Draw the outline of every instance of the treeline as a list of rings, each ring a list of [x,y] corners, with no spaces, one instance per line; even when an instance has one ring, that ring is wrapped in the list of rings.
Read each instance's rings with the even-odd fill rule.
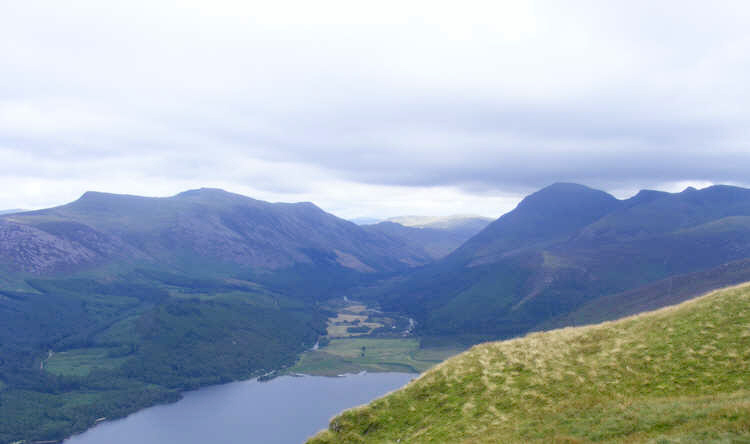
[[[22,440],[58,440],[92,426],[99,417],[116,418],[148,406],[178,399],[182,390],[256,376],[293,363],[298,354],[314,344],[318,336],[325,333],[327,315],[310,304],[259,304],[249,292],[244,300],[239,287],[225,285],[218,281],[184,279],[176,275],[154,274],[150,283],[142,273],[142,282],[100,282],[84,279],[28,281],[30,292],[8,292],[11,296],[0,297],[0,443]],[[40,368],[50,349],[56,351],[105,346],[106,358],[118,359],[115,368],[94,368],[84,376],[56,375]],[[163,285],[199,285],[195,288],[180,287],[181,294],[201,293],[200,297],[171,298]],[[230,298],[205,296],[208,289],[240,292]]]

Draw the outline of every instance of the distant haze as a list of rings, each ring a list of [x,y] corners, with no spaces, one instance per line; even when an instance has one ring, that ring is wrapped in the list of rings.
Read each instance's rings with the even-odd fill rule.
[[[393,217],[388,219],[388,221],[398,223],[405,226],[419,228],[449,228],[464,223],[471,222],[485,226],[490,223],[493,219],[475,215],[462,215],[440,216],[419,216],[411,215],[407,216]]]
[[[22,209],[11,209],[7,210],[0,210],[0,215],[7,214],[12,214],[21,212],[25,211]]]
[[[42,0],[0,3],[0,208],[42,208],[73,201],[87,190],[165,197],[185,189],[217,187],[268,201],[311,201],[341,217],[385,218],[406,214],[479,214],[495,218],[513,208],[527,193],[558,181],[580,182],[626,198],[643,187],[675,192],[691,184],[699,188],[716,183],[747,185],[750,168],[750,87],[750,4],[742,1],[690,2],[667,0],[660,2],[535,1],[405,2],[286,1],[268,2],[139,0],[120,2]]]

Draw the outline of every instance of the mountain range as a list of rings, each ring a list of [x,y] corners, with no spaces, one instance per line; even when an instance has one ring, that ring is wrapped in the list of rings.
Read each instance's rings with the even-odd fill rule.
[[[469,236],[449,229],[412,228],[390,223],[396,230],[381,226],[362,227],[334,216],[309,203],[269,203],[215,189],[198,189],[163,198],[88,192],[70,204],[41,210],[0,215],[0,417],[0,442],[57,440],[91,426],[100,416],[115,418],[155,403],[176,399],[182,390],[264,374],[290,364],[325,332],[328,312],[319,305],[329,298],[346,295],[347,290],[429,263],[436,256],[432,245],[439,244],[443,256]]]
[[[145,406],[176,399],[183,390],[263,374],[291,364],[326,331],[327,301],[349,297],[414,320],[422,345],[445,342],[466,344],[521,335],[535,330],[597,322],[677,303],[714,288],[750,280],[750,190],[723,185],[674,193],[645,190],[624,200],[582,185],[559,182],[527,196],[516,208],[494,221],[468,217],[439,220],[411,217],[360,226],[332,215],[309,203],[269,203],[215,189],[200,189],[160,198],[88,192],[74,202],[59,207],[0,216],[0,418],[0,442],[59,439],[93,425],[98,417],[119,417]]]
[[[669,277],[681,277],[703,271],[717,282],[731,283],[745,272],[737,273],[736,268],[746,269],[747,262],[736,263],[731,274],[721,265],[750,258],[750,190],[728,186],[715,186],[699,190],[689,188],[679,194],[645,190],[628,199],[619,200],[604,192],[576,184],[558,183],[529,195],[512,211],[502,216],[443,259],[389,281],[368,296],[390,310],[404,311],[416,317],[423,335],[476,335],[476,339],[509,337],[559,323],[560,318],[576,324],[576,310],[587,308],[586,322],[607,319],[607,308],[627,305],[635,290]],[[607,302],[597,306],[596,300]]]
[[[0,218],[0,262],[6,270],[40,275],[63,272],[77,272],[110,266],[114,263],[134,266],[148,264],[173,267],[190,272],[209,266],[212,270],[247,268],[275,270],[302,264],[327,263],[365,272],[392,271],[428,262],[430,257],[418,249],[373,230],[367,230],[325,212],[311,203],[269,203],[215,189],[201,189],[184,192],[170,198],[156,198],[88,192],[75,202],[55,208],[8,215]]]

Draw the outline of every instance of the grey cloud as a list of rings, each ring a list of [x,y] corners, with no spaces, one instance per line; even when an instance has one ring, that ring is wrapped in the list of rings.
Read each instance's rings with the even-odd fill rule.
[[[54,3],[0,5],[0,57],[6,64],[0,75],[0,172],[6,175],[96,182],[90,188],[104,188],[107,176],[116,173],[200,185],[222,181],[281,194],[300,194],[326,181],[405,187],[457,187],[474,196],[525,192],[561,179],[612,189],[652,187],[671,182],[691,181],[749,183],[745,173],[750,170],[750,91],[745,87],[750,65],[750,8],[743,2],[709,5],[705,3],[662,2],[656,10],[651,2],[572,2],[561,9],[559,2],[480,3],[473,8],[427,4],[405,6],[385,1],[375,12],[323,6],[299,15],[295,4],[242,9],[220,2],[211,7],[196,2],[194,11],[170,7],[166,2],[119,4],[110,13],[93,2],[79,1],[73,9]]]

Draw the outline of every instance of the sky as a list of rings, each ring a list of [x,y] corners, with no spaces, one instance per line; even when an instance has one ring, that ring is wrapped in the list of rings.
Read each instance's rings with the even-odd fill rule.
[[[422,215],[475,214],[496,217],[513,208],[523,196],[554,182],[579,182],[625,198],[644,188],[674,191],[717,183],[750,186],[750,3],[743,1],[416,1],[165,1],[0,1],[0,208],[43,208],[75,200],[87,190],[165,197],[192,188],[215,187],[269,201],[310,201],[344,218]]]

